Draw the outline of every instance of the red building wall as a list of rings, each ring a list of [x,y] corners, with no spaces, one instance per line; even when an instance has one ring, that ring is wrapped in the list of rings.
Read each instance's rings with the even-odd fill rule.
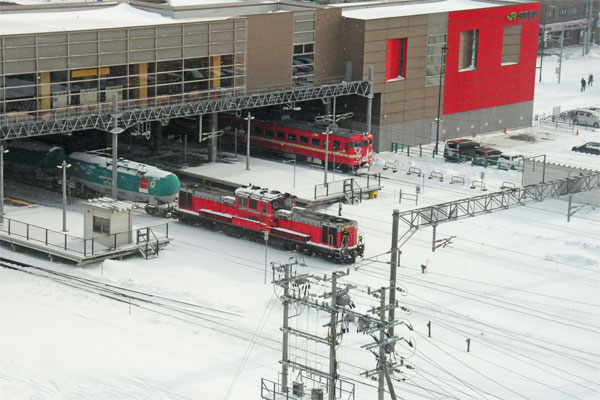
[[[533,100],[534,94],[540,7],[539,3],[453,12],[449,12],[446,69],[443,114],[449,114]],[[460,32],[479,29],[479,40],[477,70],[458,72]],[[514,65],[501,66],[503,31],[506,25],[522,25],[519,63]],[[520,18],[509,20],[511,13],[536,10],[538,14],[535,18]]]

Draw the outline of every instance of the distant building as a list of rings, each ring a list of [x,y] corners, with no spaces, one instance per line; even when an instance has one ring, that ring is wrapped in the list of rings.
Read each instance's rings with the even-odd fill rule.
[[[540,32],[546,32],[546,47],[558,47],[560,44],[561,33],[564,29],[564,46],[583,44],[588,27],[588,21],[591,26],[591,32],[592,36],[589,40],[593,43],[598,43],[600,29],[599,22],[600,2],[592,0],[542,0],[541,5]]]
[[[439,111],[441,122],[439,140],[530,125],[532,116],[540,3],[519,1],[447,0],[420,2],[387,2],[320,4],[284,0],[249,1],[172,0],[168,3],[132,1],[126,4],[110,2],[0,6],[0,128],[22,117],[45,121],[92,113],[109,104],[115,95],[122,108],[150,108],[173,102],[215,97],[319,85],[347,80],[347,66],[351,64],[351,80],[367,80],[370,66],[374,68],[374,94],[372,106],[372,127],[377,151],[386,151],[392,142],[411,144],[425,143],[435,140],[435,121]],[[366,130],[367,102],[365,97],[347,96],[337,98],[337,113],[354,112],[353,119],[342,122]]]

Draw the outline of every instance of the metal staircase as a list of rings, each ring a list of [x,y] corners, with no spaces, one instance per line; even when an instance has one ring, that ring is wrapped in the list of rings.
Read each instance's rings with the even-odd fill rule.
[[[159,253],[159,241],[155,234],[149,227],[144,230],[138,230],[136,243],[138,244],[139,250],[142,255],[146,259],[150,259],[157,258]]]

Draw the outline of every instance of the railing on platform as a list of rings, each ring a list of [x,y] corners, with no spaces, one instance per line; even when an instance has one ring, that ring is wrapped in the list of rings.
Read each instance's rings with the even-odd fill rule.
[[[73,253],[85,257],[89,257],[113,251],[119,249],[119,243],[125,241],[129,244],[139,244],[138,242],[134,243],[129,239],[133,237],[139,238],[139,232],[150,232],[158,244],[160,238],[168,239],[168,223],[148,227],[133,229],[132,231],[120,232],[87,239],[72,235],[61,231],[57,231],[16,220],[4,217],[4,223],[0,225],[0,232],[12,237],[24,238],[26,241],[35,243],[46,247],[49,249],[60,250]]]
[[[368,192],[374,189],[376,190],[381,187],[381,174],[365,174],[361,175],[356,178],[351,178],[315,185],[314,190],[314,200],[325,198],[332,196],[343,195],[357,197],[361,200],[363,192]]]
[[[265,400],[287,400],[310,399],[324,399],[328,398],[328,378],[304,373],[300,381],[289,382],[285,389],[281,383],[281,374],[279,374],[279,381],[275,382],[261,377],[261,398]],[[355,400],[355,386],[353,383],[337,378],[335,388],[335,398],[342,400]]]

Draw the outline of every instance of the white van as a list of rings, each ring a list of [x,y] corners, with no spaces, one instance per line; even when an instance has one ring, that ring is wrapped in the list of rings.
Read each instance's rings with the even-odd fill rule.
[[[582,109],[580,110],[576,110],[573,114],[572,119],[573,117],[573,124],[577,125],[581,125],[592,126],[596,128],[600,127],[600,112],[595,111],[591,110],[586,110]]]

